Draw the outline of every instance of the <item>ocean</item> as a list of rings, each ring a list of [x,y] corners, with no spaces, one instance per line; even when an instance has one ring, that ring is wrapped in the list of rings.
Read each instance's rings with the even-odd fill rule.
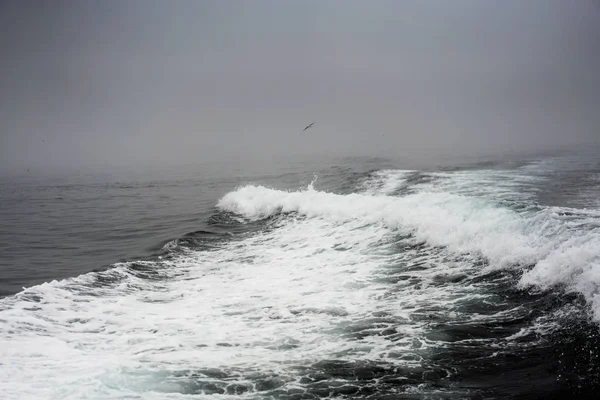
[[[0,389],[1,399],[307,399],[330,398],[402,399],[563,398],[570,395],[593,397],[600,388],[600,159],[592,152],[449,162],[420,167],[385,158],[324,158],[285,162],[270,160],[252,163],[215,163],[186,168],[122,173],[53,175],[35,171],[0,178]]]

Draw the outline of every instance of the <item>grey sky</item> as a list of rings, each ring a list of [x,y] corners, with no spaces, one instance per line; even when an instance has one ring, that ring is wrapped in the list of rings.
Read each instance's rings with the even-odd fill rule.
[[[65,167],[191,163],[210,159],[317,153],[425,157],[441,154],[536,149],[599,141],[600,133],[600,2],[593,0],[523,0],[258,1],[142,0],[116,1],[16,1],[0,1],[0,168]],[[315,128],[302,134],[302,127],[315,120]]]

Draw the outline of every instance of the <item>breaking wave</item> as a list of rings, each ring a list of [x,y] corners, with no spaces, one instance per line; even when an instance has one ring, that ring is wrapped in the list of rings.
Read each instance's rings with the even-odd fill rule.
[[[354,221],[367,225],[375,225],[413,235],[416,240],[425,242],[432,246],[443,246],[458,254],[477,254],[488,260],[490,268],[522,268],[523,274],[520,285],[533,285],[543,289],[560,286],[568,291],[580,292],[592,306],[595,317],[600,320],[600,217],[599,213],[553,207],[539,208],[522,212],[499,206],[495,201],[438,191],[422,191],[402,197],[379,196],[357,193],[342,195],[318,191],[311,187],[301,191],[288,192],[259,186],[244,186],[224,196],[217,204],[221,209],[240,214],[247,218],[260,219],[280,213],[297,213],[308,218],[321,219],[339,223]]]
[[[456,398],[557,394],[555,383],[577,375],[600,378],[594,349],[600,341],[596,329],[585,324],[587,313],[600,322],[600,215],[597,210],[543,205],[535,201],[537,193],[530,184],[545,177],[508,171],[423,172],[385,169],[355,176],[353,192],[342,194],[315,189],[315,180],[304,190],[287,191],[249,184],[223,195],[204,228],[164,242],[159,254],[148,259],[118,263],[107,269],[27,288],[15,295],[0,299],[0,390],[4,399],[80,399],[279,398],[283,399],[415,397]],[[576,357],[564,358],[565,347],[581,349]],[[564,339],[564,328],[573,326],[576,332]],[[505,385],[528,378],[532,384]]]

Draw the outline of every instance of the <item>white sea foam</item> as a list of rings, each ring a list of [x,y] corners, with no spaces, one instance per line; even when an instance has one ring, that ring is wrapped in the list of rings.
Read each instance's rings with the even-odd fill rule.
[[[385,281],[391,265],[415,260],[429,264],[426,270],[412,273],[412,279],[427,281],[437,274],[449,274],[455,266],[436,262],[436,255],[416,257],[410,250],[399,256],[388,247],[395,245],[394,233],[384,226],[374,225],[366,226],[362,220],[296,219],[284,220],[278,228],[227,244],[224,248],[208,252],[188,251],[169,260],[120,264],[111,270],[33,287],[0,302],[0,389],[4,399],[81,398],[151,398],[153,393],[195,393],[196,398],[206,398],[197,382],[226,388],[253,387],[258,379],[273,377],[283,380],[289,388],[297,386],[300,378],[295,368],[328,359],[415,364],[416,355],[403,362],[396,354],[426,353],[432,343],[424,337],[425,324],[409,321],[410,313],[433,304],[450,306],[475,290],[458,285],[442,288],[433,286],[417,288],[410,279],[393,285]],[[145,279],[133,269],[136,265],[156,271],[162,279]],[[204,372],[211,369],[219,372],[215,378]]]
[[[222,209],[241,214],[248,218],[263,218],[281,212],[297,212],[310,218],[322,218],[332,221],[341,222],[357,220],[365,224],[380,224],[388,228],[401,230],[415,235],[418,240],[423,240],[434,246],[446,246],[457,252],[480,252],[494,263],[502,266],[521,262],[532,263],[541,248],[548,245],[543,236],[537,236],[533,234],[537,227],[528,226],[518,214],[507,209],[493,207],[483,200],[445,193],[419,193],[400,198],[394,197],[377,197],[360,194],[340,195],[322,192],[311,189],[295,192],[287,192],[256,186],[246,186],[228,194],[220,200],[219,205]]]
[[[397,175],[389,180],[390,185],[367,185],[367,193],[339,195],[315,190],[311,185],[305,190],[291,192],[246,185],[224,196],[217,206],[252,220],[292,211],[268,230],[222,244],[211,251],[180,250],[176,256],[155,262],[122,263],[110,270],[28,288],[17,295],[0,300],[0,390],[3,399],[207,398],[214,387],[224,389],[223,399],[243,386],[247,396],[255,396],[261,379],[279,379],[286,388],[303,388],[297,368],[330,359],[401,364],[408,367],[425,363],[430,351],[445,344],[428,336],[428,321],[418,316],[450,318],[454,321],[478,321],[486,315],[462,314],[457,304],[489,296],[476,286],[453,283],[453,278],[480,273],[476,260],[483,255],[496,268],[535,265],[523,278],[522,283],[546,287],[559,283],[584,294],[595,305],[598,263],[597,230],[584,231],[554,208],[519,213],[498,205],[493,199],[452,193],[450,185],[444,193],[422,184],[422,191],[401,197],[386,196],[401,183]],[[595,219],[594,215],[585,215],[576,221]],[[424,251],[414,245],[427,242]],[[144,268],[153,273],[145,277]],[[435,283],[444,278],[445,285]]]
[[[365,224],[376,224],[414,234],[416,238],[434,246],[444,246],[457,253],[479,253],[490,261],[491,267],[534,267],[523,275],[521,285],[534,285],[544,288],[559,284],[584,295],[593,306],[596,317],[600,320],[600,231],[597,227],[598,217],[587,212],[565,218],[561,216],[562,210],[573,215],[577,211],[553,207],[541,208],[533,211],[517,212],[501,206],[491,199],[453,194],[446,183],[446,191],[423,191],[403,197],[376,197],[364,194],[339,195],[316,191],[310,188],[304,191],[290,192],[279,191],[258,186],[245,186],[224,196],[219,203],[220,208],[243,215],[248,218],[261,218],[280,212],[295,212],[310,218],[321,218],[333,221],[345,221],[358,220]]]
[[[399,170],[388,169],[384,170],[380,170],[373,173],[369,178],[362,182],[362,188],[365,193],[373,195],[388,195],[392,194],[399,189],[405,184],[407,179],[414,171],[410,170]]]
[[[430,192],[452,193],[467,196],[479,197],[494,201],[504,200],[513,202],[518,201],[532,201],[537,193],[539,184],[545,179],[542,177],[522,172],[519,170],[468,170],[466,171],[444,172],[429,173],[435,181],[417,185],[418,188]]]

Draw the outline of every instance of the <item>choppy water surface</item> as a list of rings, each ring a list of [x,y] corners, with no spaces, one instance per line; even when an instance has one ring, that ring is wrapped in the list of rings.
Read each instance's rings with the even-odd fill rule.
[[[491,162],[451,168],[404,169],[387,160],[344,160],[322,164],[303,163],[250,174],[240,169],[235,176],[191,174],[175,179],[84,183],[75,185],[8,179],[2,182],[3,221],[0,282],[6,296],[0,300],[0,391],[5,399],[30,399],[333,398],[561,398],[568,394],[591,395],[600,387],[599,337],[600,307],[600,164],[593,158],[566,156],[501,163]]]

